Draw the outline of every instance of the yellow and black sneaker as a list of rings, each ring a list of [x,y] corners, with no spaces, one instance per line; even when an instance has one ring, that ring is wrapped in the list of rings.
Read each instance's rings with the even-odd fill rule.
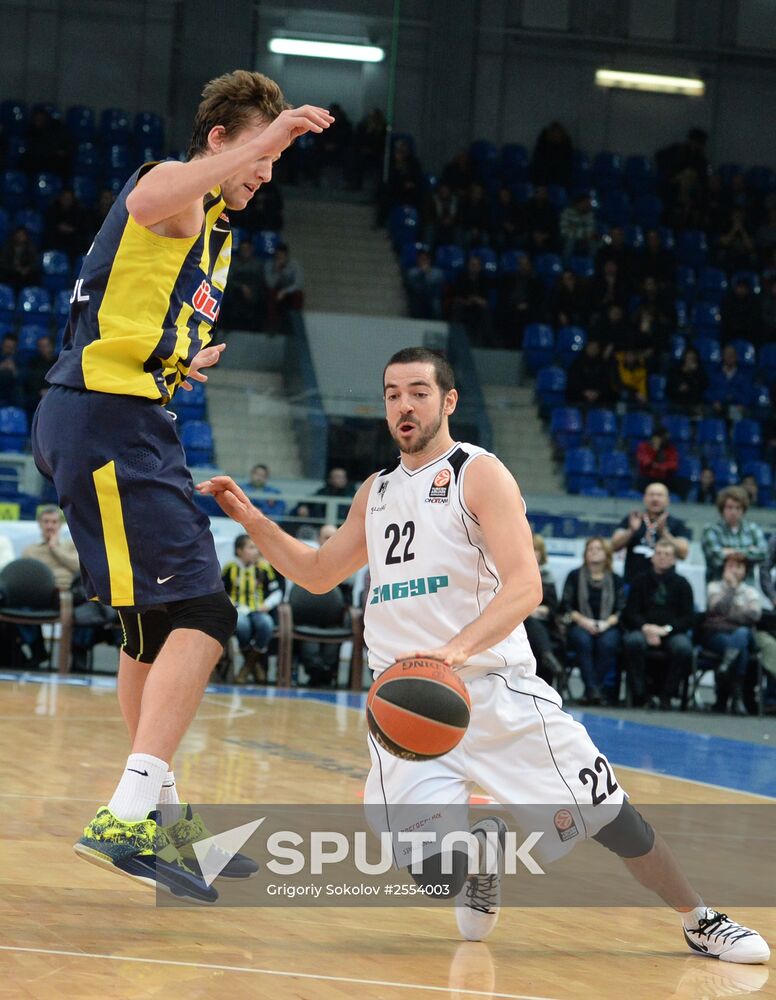
[[[147,819],[132,822],[119,819],[106,807],[101,807],[74,847],[76,854],[84,860],[118,874],[123,875],[150,887],[163,889],[174,895],[198,902],[214,902],[218,897],[217,891],[206,884],[200,873],[189,868],[164,829],[157,822],[158,813],[151,811]]]
[[[193,813],[190,805],[181,802],[182,815],[179,820],[163,828],[170,841],[178,850],[185,864],[195,872],[202,872],[193,844],[214,836],[205,826],[199,813]],[[234,879],[244,879],[256,874],[259,868],[258,863],[251,858],[238,852],[230,856],[221,868],[221,863],[226,855],[216,844],[211,844],[210,851],[215,852],[220,856],[215,866],[221,876]]]

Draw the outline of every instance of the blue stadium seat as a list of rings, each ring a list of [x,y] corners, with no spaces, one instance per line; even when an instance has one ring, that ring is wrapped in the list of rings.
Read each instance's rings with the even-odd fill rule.
[[[7,144],[5,160],[7,168],[20,169],[28,147],[27,139],[23,136],[18,136],[12,135],[7,137]]]
[[[720,454],[726,447],[727,436],[724,419],[707,417],[699,421],[696,432],[696,443],[706,456],[712,453]]]
[[[101,159],[99,150],[96,144],[90,141],[83,141],[78,144],[74,160],[74,173],[84,176],[96,177],[100,170],[101,166]]]
[[[41,211],[45,210],[57,195],[61,192],[63,185],[62,178],[55,174],[43,172],[33,176],[32,183],[33,201],[34,207]]]
[[[598,482],[597,461],[593,451],[585,448],[575,448],[566,453],[564,464],[567,488],[569,492],[574,494],[579,493],[582,489],[597,486]]]
[[[42,284],[44,288],[53,293],[59,292],[70,286],[71,282],[70,262],[66,254],[58,250],[46,250],[42,256],[42,269],[43,273]]]
[[[669,340],[669,356],[672,362],[679,363],[687,347],[687,342],[685,337],[679,334],[673,334]]]
[[[758,419],[763,420],[771,418],[772,405],[771,394],[768,386],[755,382],[751,387],[751,393],[749,398],[748,405],[756,412]]]
[[[759,274],[755,271],[751,270],[740,270],[733,273],[730,284],[733,286],[740,282],[746,282],[756,296],[761,293],[761,282]]]
[[[695,230],[689,229],[682,232],[677,241],[677,259],[682,263],[698,269],[706,266],[708,255],[708,247],[706,235],[702,230]]]
[[[13,406],[0,407],[0,451],[24,452],[28,434],[28,423],[26,414],[24,410]]]
[[[759,368],[766,382],[770,385],[776,382],[776,344],[772,343],[763,345],[759,353]]]
[[[206,407],[205,384],[192,380],[192,389],[189,391],[178,389],[170,408],[175,412],[181,425],[193,420],[202,422],[206,416]]]
[[[74,175],[72,179],[72,186],[73,192],[76,198],[85,208],[90,209],[95,207],[97,202],[99,192],[95,178],[87,175]]]
[[[688,417],[681,414],[665,414],[661,422],[668,432],[672,442],[676,447],[689,444],[692,438],[692,426]]]
[[[593,159],[592,167],[595,187],[600,191],[607,191],[622,187],[623,177],[622,157],[618,154],[609,152],[599,152]]]
[[[45,101],[39,101],[31,105],[30,111],[31,115],[39,111],[44,111],[55,121],[61,121],[62,115],[58,106],[51,102]]]
[[[164,126],[161,117],[153,112],[145,111],[136,113],[133,129],[135,142],[138,147],[152,146],[159,147],[164,144]]]
[[[678,472],[679,477],[693,484],[697,484],[700,480],[702,465],[701,461],[697,456],[691,455],[685,455],[680,457]]]
[[[119,176],[112,177],[107,177],[101,186],[104,190],[108,190],[116,197],[119,195],[125,183],[126,179]]]
[[[272,230],[261,230],[254,235],[254,247],[257,255],[263,259],[270,259],[276,252],[278,246],[281,242],[280,234]]]
[[[19,328],[17,350],[19,360],[23,364],[36,356],[38,342],[41,337],[50,335],[48,329],[44,326],[28,324]]]
[[[389,218],[388,227],[394,248],[398,249],[406,242],[416,242],[420,235],[420,221],[417,209],[410,205],[397,205],[392,208]]]
[[[554,442],[564,451],[577,447],[580,443],[583,427],[582,415],[577,408],[560,406],[552,410],[550,421],[550,431]]]
[[[51,314],[51,301],[49,293],[45,288],[37,286],[27,286],[18,293],[16,305],[17,314],[23,321],[32,322],[38,320],[42,323],[47,322]]]
[[[550,201],[558,213],[562,212],[567,206],[569,201],[568,192],[563,186],[556,184],[550,184],[548,187],[548,196]]]
[[[444,271],[447,282],[451,283],[455,280],[456,276],[464,270],[466,262],[465,253],[462,247],[455,245],[444,245],[438,247],[436,252],[435,261],[436,265]]]
[[[673,230],[671,227],[663,225],[658,225],[655,227],[651,227],[656,229],[660,238],[661,245],[664,249],[671,250],[675,250],[675,235]]]
[[[556,347],[562,367],[568,368],[572,363],[583,351],[587,342],[587,334],[583,328],[576,326],[568,326],[558,329],[556,337]]]
[[[699,297],[704,301],[721,304],[728,292],[728,282],[726,273],[722,269],[711,267],[705,267],[700,270],[698,278],[698,285]]]
[[[627,454],[617,451],[611,451],[600,455],[599,464],[599,470],[606,489],[610,494],[616,494],[619,490],[631,488],[633,472],[630,460]]]
[[[536,394],[541,409],[545,412],[549,409],[564,405],[567,382],[567,376],[565,370],[557,366],[549,366],[538,370],[536,377]]]
[[[591,187],[593,181],[591,165],[589,157],[582,151],[574,149],[573,153],[572,168],[572,186],[576,190]]]
[[[68,108],[65,115],[65,123],[72,138],[79,142],[93,140],[96,132],[95,117],[93,109],[82,105],[75,105]]]
[[[99,130],[101,138],[105,145],[118,144],[127,144],[130,139],[130,117],[128,112],[121,109],[107,108],[101,113]]]
[[[4,209],[0,207],[0,246],[2,246],[7,240],[10,234],[10,218],[8,212]]]
[[[26,132],[28,121],[28,111],[26,106],[23,102],[13,99],[7,99],[0,102],[0,125],[7,134],[12,135],[22,135]]]
[[[0,173],[0,203],[10,211],[14,212],[25,207],[30,202],[30,194],[28,178],[25,174],[17,170],[5,170]]]
[[[638,224],[629,224],[624,227],[625,242],[627,246],[635,250],[641,250],[644,246],[644,232],[642,226]]]
[[[569,268],[576,276],[585,279],[593,279],[595,272],[595,262],[593,257],[588,256],[574,255],[569,258],[567,262]]]
[[[44,220],[42,214],[37,210],[30,208],[23,208],[15,212],[13,219],[13,226],[17,227],[21,226],[27,229],[33,241],[36,245],[40,244],[43,234],[45,226]]]
[[[533,196],[534,190],[533,184],[527,181],[518,181],[511,184],[510,188],[517,204],[524,204]]]
[[[761,461],[746,461],[740,469],[742,477],[752,475],[755,479],[759,488],[759,501],[761,506],[771,506],[773,503],[773,473],[771,467],[767,462]]]
[[[649,438],[652,434],[654,423],[653,414],[643,411],[632,411],[624,414],[622,421],[621,432],[624,439],[631,445]]]
[[[718,368],[721,363],[721,351],[719,341],[713,338],[707,337],[698,337],[693,341],[693,345],[698,352],[700,357],[701,363],[708,373]]]
[[[736,338],[730,342],[737,352],[739,366],[743,368],[755,368],[757,361],[756,350],[753,343],[742,338]]]
[[[716,458],[711,461],[711,467],[714,473],[716,486],[719,488],[735,485],[739,482],[739,477],[738,466],[735,460],[724,458]]]
[[[677,291],[685,301],[693,301],[696,294],[696,277],[694,268],[684,265],[678,265],[676,268],[676,283]]]
[[[4,284],[0,284],[0,322],[7,324],[12,323],[15,317],[16,309],[16,301],[13,289],[9,286]]]
[[[496,277],[498,273],[498,257],[495,251],[488,247],[480,247],[472,248],[470,252],[470,256],[475,256],[479,258],[481,262],[483,272],[488,276],[492,278]]]
[[[480,168],[490,172],[494,171],[499,160],[499,155],[497,147],[491,142],[487,140],[476,140],[470,144],[469,153],[472,159]]]
[[[505,250],[501,255],[499,265],[500,272],[503,274],[512,274],[517,272],[520,258],[527,256],[524,251],[516,250]]]
[[[525,327],[522,346],[523,354],[523,359],[530,372],[534,373],[551,363],[555,352],[555,340],[553,328],[547,324],[531,323]]]
[[[666,398],[667,376],[655,373],[648,376],[648,397],[650,402],[659,408],[661,404],[665,404]]]
[[[199,420],[191,420],[184,424],[180,433],[180,439],[186,453],[186,457],[188,465],[202,465],[212,463],[214,455],[212,432],[209,424]]]
[[[645,156],[632,155],[625,160],[625,180],[626,186],[632,195],[654,194],[656,181],[655,170],[652,160]]]
[[[509,143],[502,146],[501,155],[501,162],[504,169],[509,171],[514,170],[527,169],[530,158],[528,152],[524,146],[514,143]]]
[[[645,229],[659,229],[664,209],[663,202],[656,194],[643,194],[636,197],[633,204],[633,220]]]
[[[711,302],[697,302],[692,309],[690,322],[697,335],[718,339],[721,325],[721,317],[718,305]]]
[[[613,226],[623,227],[631,222],[633,209],[630,197],[625,191],[615,189],[604,192],[601,204],[600,216],[608,225]]]
[[[131,172],[131,168],[130,164],[134,162],[130,156],[129,147],[126,145],[115,143],[108,146],[105,151],[104,163],[105,173],[108,178],[123,178],[125,181]]]
[[[579,490],[579,495],[581,496],[599,498],[603,499],[608,498],[611,494],[605,487],[592,485],[594,486],[582,486]]]
[[[776,190],[776,175],[770,167],[764,166],[752,166],[746,171],[745,175],[747,186],[759,193],[764,195]]]
[[[65,289],[56,293],[54,297],[54,316],[58,326],[66,322],[69,316],[70,308],[70,297],[71,293],[69,289]]]
[[[742,464],[749,461],[757,461],[761,458],[762,435],[762,429],[758,421],[746,417],[735,422],[733,426],[732,440],[734,453],[738,462]]]
[[[585,423],[585,434],[590,441],[595,451],[600,454],[610,451],[615,447],[618,435],[618,424],[616,415],[611,409],[595,408],[588,411]]]
[[[557,254],[551,253],[543,253],[536,256],[534,260],[534,265],[537,276],[542,280],[546,287],[553,287],[564,269],[561,258]]]
[[[399,255],[401,267],[403,271],[407,271],[416,266],[419,252],[423,251],[428,252],[429,248],[428,244],[417,242],[418,243],[407,242],[401,246]]]

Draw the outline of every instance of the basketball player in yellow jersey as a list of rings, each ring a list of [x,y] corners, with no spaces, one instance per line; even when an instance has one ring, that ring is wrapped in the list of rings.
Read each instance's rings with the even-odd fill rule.
[[[52,386],[37,409],[32,432],[36,465],[55,485],[77,549],[89,594],[118,609],[124,631],[118,682],[119,703],[130,735],[131,754],[113,797],[86,828],[75,849],[86,860],[149,885],[208,902],[218,897],[197,871],[191,842],[202,836],[201,823],[179,804],[171,767],[172,757],[198,706],[210,674],[235,626],[235,611],[224,590],[208,520],[193,502],[193,486],[168,404],[176,390],[207,379],[202,370],[216,363],[224,346],[208,346],[227,278],[231,246],[228,210],[244,208],[261,184],[270,180],[273,164],[298,135],[325,130],[333,120],[326,110],[308,105],[290,110],[277,84],[258,73],[238,70],[208,82],[196,115],[187,162],[145,163],[127,182],[94,240],[73,291],[63,351],[47,377]],[[250,859],[239,857],[222,874],[243,878],[257,869]]]
[[[327,592],[368,561],[372,588],[364,618],[371,665],[378,672],[403,656],[433,656],[456,668],[467,686],[472,705],[470,724],[459,746],[437,760],[400,760],[370,741],[371,767],[363,800],[388,817],[390,806],[415,807],[416,829],[434,830],[440,805],[465,807],[476,785],[518,817],[522,806],[536,819],[536,805],[553,803],[546,858],[553,860],[589,837],[621,857],[633,876],[681,914],[685,942],[694,953],[735,963],[756,964],[769,960],[769,947],[758,933],[705,906],[663,839],[628,801],[611,767],[582,726],[563,710],[559,694],[538,677],[522,623],[541,600],[541,583],[522,497],[514,478],[493,454],[451,438],[448,421],[458,402],[452,367],[441,356],[419,347],[396,353],[385,367],[383,391],[388,428],[401,453],[391,465],[368,478],[356,495],[344,525],[316,552],[288,535],[256,509],[232,479],[219,476],[197,487],[215,497],[224,512],[240,523],[278,572],[314,592]],[[440,854],[426,856],[418,882],[456,901],[455,914],[461,936],[470,940],[483,940],[494,928],[500,908],[500,876],[491,869],[467,878],[467,854],[453,851],[452,873],[445,873]],[[478,821],[473,835],[505,837],[506,825],[497,816]]]

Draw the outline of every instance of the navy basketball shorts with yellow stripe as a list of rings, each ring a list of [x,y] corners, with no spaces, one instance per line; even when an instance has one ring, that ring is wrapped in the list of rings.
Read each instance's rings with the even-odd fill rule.
[[[193,484],[172,415],[162,406],[145,398],[80,390],[54,385],[41,400],[32,424],[33,457],[40,472],[54,483],[81,562],[83,580],[89,596],[115,607],[143,608],[215,593],[224,588],[208,518],[195,504]]]

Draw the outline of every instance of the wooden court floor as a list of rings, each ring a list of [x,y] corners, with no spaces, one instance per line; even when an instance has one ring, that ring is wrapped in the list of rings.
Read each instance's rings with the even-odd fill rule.
[[[0,686],[0,997],[7,998],[229,998],[421,1000],[428,997],[504,997],[543,1000],[670,1000],[753,995],[776,998],[776,974],[769,983],[769,967],[741,967],[692,957],[685,947],[676,916],[669,909],[506,909],[486,945],[460,942],[452,914],[444,910],[395,908],[339,909],[163,909],[155,906],[153,893],[77,860],[70,847],[97,807],[109,798],[127,750],[114,690],[5,682]],[[181,795],[199,802],[358,802],[368,762],[363,714],[341,704],[208,694],[174,764]],[[679,780],[619,768],[634,802],[747,802],[754,797]],[[735,917],[756,927],[773,943],[776,939],[776,909],[735,910]]]

